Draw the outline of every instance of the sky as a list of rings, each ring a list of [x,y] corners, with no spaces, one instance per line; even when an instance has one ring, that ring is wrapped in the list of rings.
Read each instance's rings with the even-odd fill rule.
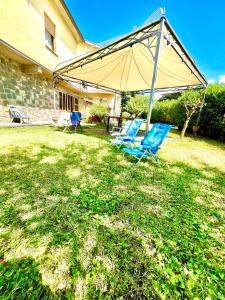
[[[185,47],[194,59],[197,65],[210,83],[216,81],[225,82],[225,0],[130,0],[65,0],[65,1],[81,32],[86,40],[96,43],[102,42],[121,35],[131,32],[137,26],[141,26],[158,7],[166,7],[166,16],[175,31]]]

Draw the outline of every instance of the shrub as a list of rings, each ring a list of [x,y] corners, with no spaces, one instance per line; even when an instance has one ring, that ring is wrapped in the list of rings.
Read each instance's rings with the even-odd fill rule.
[[[102,119],[107,116],[108,112],[108,108],[106,104],[101,102],[98,102],[94,103],[91,107],[89,113],[90,111],[91,117],[88,119],[92,119],[93,122],[101,122]]]
[[[95,115],[91,116],[93,115],[89,116],[88,121],[88,123],[100,123],[101,121],[103,119],[97,116],[93,116]]]
[[[225,85],[218,84],[214,84],[207,87],[206,98],[205,102],[206,104],[203,108],[200,117],[200,122],[199,124],[201,128],[201,133],[206,136],[214,138],[220,138],[221,140],[225,140]]]
[[[206,92],[205,100],[205,104],[202,109],[200,116],[199,115],[199,111],[195,112],[188,125],[188,129],[191,130],[192,126],[196,124],[198,117],[199,116],[199,120],[200,131],[202,135],[207,136],[213,138],[220,138],[221,140],[225,140],[225,85],[218,84],[208,85]],[[182,129],[185,122],[186,117],[186,113],[182,97],[180,97],[176,100],[170,100],[160,101],[156,102],[153,108],[152,115],[152,122],[170,123],[178,126],[179,129]]]
[[[122,118],[126,118],[124,119],[129,118],[131,117],[130,113],[126,112],[122,112]]]
[[[179,101],[175,100],[166,100],[164,101],[156,102],[153,108],[152,115],[152,122],[158,122],[165,123],[174,124],[181,128],[182,128],[183,125],[185,120],[185,112],[182,106]]]
[[[125,110],[131,114],[133,114],[135,118],[136,117],[143,114],[144,112],[145,114],[148,110],[149,97],[147,96],[139,95],[135,95],[135,96],[130,98],[127,103],[125,107]]]

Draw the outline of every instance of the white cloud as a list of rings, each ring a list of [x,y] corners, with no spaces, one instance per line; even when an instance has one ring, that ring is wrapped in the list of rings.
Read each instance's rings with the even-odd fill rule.
[[[209,79],[208,82],[208,84],[212,84],[216,82],[215,81],[214,79]]]
[[[221,75],[220,77],[219,75],[219,83],[225,83],[225,75]]]

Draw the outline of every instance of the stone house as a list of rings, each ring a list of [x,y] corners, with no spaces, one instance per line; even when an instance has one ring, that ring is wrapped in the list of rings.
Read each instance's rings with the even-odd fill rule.
[[[92,89],[70,83],[59,82],[54,89],[52,83],[53,72],[58,64],[96,49],[96,45],[86,41],[81,33],[63,0],[46,0],[42,1],[38,0],[1,0],[0,5],[0,122],[9,122],[8,105],[13,104],[25,108],[33,121],[47,121],[51,120],[52,116],[59,114],[61,110],[72,111],[72,110],[81,111],[83,118],[88,117],[90,106],[97,100],[106,101],[110,115],[119,115],[120,111],[120,97],[112,93]]]

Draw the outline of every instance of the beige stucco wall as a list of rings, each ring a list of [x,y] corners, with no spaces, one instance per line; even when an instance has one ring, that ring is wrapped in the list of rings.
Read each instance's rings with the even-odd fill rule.
[[[96,46],[91,43],[83,41],[79,33],[73,25],[61,3],[59,0],[0,0],[0,40],[2,40],[29,58],[51,71],[60,63],[83,53],[95,50]],[[7,51],[2,54],[0,49],[0,55],[3,59],[2,64],[2,71],[0,75],[0,103],[4,105],[13,104],[29,107],[36,107],[40,109],[52,109],[53,99],[51,84],[51,73],[45,71],[41,74],[25,74],[21,72],[22,66],[17,58],[19,54],[12,54],[8,55]],[[44,16],[45,12],[56,26],[56,55],[46,48],[45,43],[45,29]],[[110,114],[112,113],[114,105],[114,95],[109,93],[87,93],[71,88],[65,87],[64,91],[81,97],[90,97],[93,102],[98,98],[105,98],[110,109]],[[88,115],[90,103],[86,103],[80,99],[79,104],[81,112]],[[47,104],[43,107],[43,100]],[[27,59],[24,64],[30,63]],[[37,90],[37,82],[40,87]],[[6,66],[9,71],[5,71]],[[120,109],[117,106],[116,110]],[[41,96],[37,93],[40,92]]]
[[[24,54],[28,56],[50,70],[53,70],[57,64],[73,57],[77,55],[77,43],[80,42],[74,31],[74,27],[66,21],[65,12],[60,5],[60,1],[52,0],[0,0],[0,38]],[[56,55],[47,49],[45,45],[45,35],[44,12],[48,15],[52,21],[56,26]]]
[[[99,48],[95,45],[89,42],[82,42],[78,44],[77,47],[77,56],[78,56],[90,53],[98,49]]]

